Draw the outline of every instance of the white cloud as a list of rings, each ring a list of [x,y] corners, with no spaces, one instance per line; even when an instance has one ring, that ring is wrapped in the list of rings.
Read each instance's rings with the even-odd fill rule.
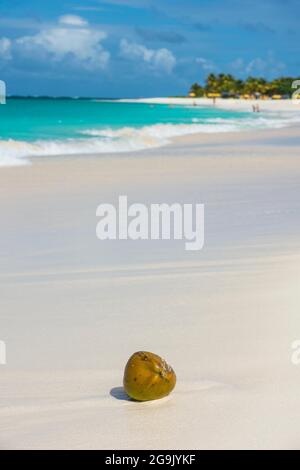
[[[243,59],[241,58],[237,58],[230,64],[231,68],[237,71],[243,71],[245,68],[245,64]]]
[[[283,62],[276,60],[272,53],[269,53],[266,58],[262,58],[258,57],[248,62],[246,62],[241,58],[236,59],[235,61],[230,64],[233,70],[250,75],[256,75],[269,76],[276,75],[284,71],[286,66]]]
[[[7,60],[11,59],[11,40],[5,37],[4,37],[0,39],[0,60],[2,59]]]
[[[141,60],[146,63],[152,68],[156,70],[168,73],[171,73],[176,64],[176,58],[170,50],[165,48],[153,50],[146,47],[142,45],[136,43],[130,42],[126,39],[122,39],[120,43],[120,50],[121,56],[127,59],[132,60]]]
[[[204,58],[196,58],[196,62],[201,66],[204,71],[211,71],[215,69],[216,68],[215,64],[211,61]]]
[[[267,64],[268,63],[264,60],[260,58],[256,58],[249,62],[245,68],[246,72],[250,74],[252,73],[259,72],[264,70]]]
[[[79,16],[75,15],[66,15],[59,17],[59,23],[64,25],[79,26],[85,26],[89,23],[86,20]]]
[[[285,64],[281,62],[277,61],[275,61],[272,57],[268,57],[267,59],[256,58],[249,63],[246,68],[246,73],[251,74],[260,73],[264,75],[267,74],[276,74],[282,72],[285,68]]]
[[[59,19],[59,25],[43,29],[36,34],[29,36],[24,36],[15,40],[16,47],[20,49],[23,55],[26,54],[34,57],[43,54],[49,55],[54,60],[59,61],[68,58],[89,69],[105,68],[109,60],[110,56],[109,52],[104,49],[101,43],[106,37],[106,33],[89,27],[87,22],[81,18],[74,15],[67,15]]]

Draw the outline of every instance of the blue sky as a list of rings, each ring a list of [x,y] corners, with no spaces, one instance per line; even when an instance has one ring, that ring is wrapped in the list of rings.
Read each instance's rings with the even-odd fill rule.
[[[300,76],[300,30],[299,26],[300,0],[80,0],[0,0],[0,79],[5,80],[10,94],[56,95],[120,97],[157,96],[183,94],[194,81],[202,81],[209,72],[227,72],[243,78],[249,75],[271,78],[282,75]]]

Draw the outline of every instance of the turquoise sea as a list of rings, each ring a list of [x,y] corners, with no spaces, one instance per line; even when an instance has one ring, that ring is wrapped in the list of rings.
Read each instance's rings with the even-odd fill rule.
[[[56,155],[97,154],[135,151],[165,145],[175,136],[199,132],[207,133],[236,131],[253,127],[269,127],[281,125],[281,119],[268,116],[248,113],[226,111],[215,108],[208,108],[191,106],[171,106],[159,104],[149,104],[79,99],[41,99],[7,99],[7,105],[0,105],[0,166],[8,166],[28,164],[31,157]]]

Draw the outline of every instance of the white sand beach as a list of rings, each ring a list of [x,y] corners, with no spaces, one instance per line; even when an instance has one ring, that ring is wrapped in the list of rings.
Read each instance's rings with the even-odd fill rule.
[[[299,112],[300,106],[300,99],[276,99],[258,100],[252,99],[218,98],[214,101],[210,98],[170,97],[158,97],[156,98],[124,99],[118,101],[123,102],[135,102],[153,104],[163,104],[171,106],[174,105],[181,105],[188,106],[186,105],[209,107],[215,107],[226,110],[245,111],[252,111],[252,105],[259,105],[260,111],[268,112],[297,111]]]
[[[0,365],[0,449],[299,449],[300,368],[291,363],[293,341],[300,339],[300,237],[300,127],[283,129],[185,136],[176,139],[169,145],[130,154],[57,158],[36,158],[31,166],[2,168],[0,172],[0,306],[1,324],[0,337],[7,345],[7,365]],[[116,202],[119,194],[127,194],[130,201],[146,203],[196,202],[205,204],[205,248],[198,252],[185,252],[182,241],[99,241],[96,237],[96,207],[103,202]],[[123,369],[129,356],[137,350],[147,350],[162,355],[175,369],[178,381],[174,393],[162,400],[144,403],[129,402],[122,389]],[[276,102],[264,103],[260,107],[289,105]]]

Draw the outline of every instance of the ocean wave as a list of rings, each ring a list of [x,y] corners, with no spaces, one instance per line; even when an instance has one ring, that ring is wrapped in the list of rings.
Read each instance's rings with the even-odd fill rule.
[[[300,114],[281,113],[277,115],[264,113],[264,115],[254,118],[232,119],[216,118],[202,119],[194,118],[192,124],[157,124],[140,128],[124,127],[120,129],[89,129],[80,132],[82,138],[58,140],[40,140],[33,142],[10,140],[0,140],[0,166],[17,166],[30,164],[30,159],[34,157],[68,155],[94,154],[132,152],[166,145],[175,137],[198,133],[218,133],[235,132],[243,130],[259,128],[261,129],[280,128],[300,122]]]

